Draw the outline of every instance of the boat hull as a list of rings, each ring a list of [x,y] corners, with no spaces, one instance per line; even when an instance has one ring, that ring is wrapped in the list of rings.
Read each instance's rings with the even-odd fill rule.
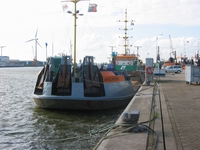
[[[74,77],[74,75],[71,71],[71,65],[69,64],[70,60],[67,55],[65,59],[64,55],[61,61],[61,65],[55,65],[59,68],[52,67],[55,63],[50,63],[50,62],[59,60],[58,58],[54,59],[48,63],[41,71],[38,76],[35,87],[33,98],[37,106],[42,108],[57,109],[82,110],[101,110],[114,108],[124,106],[128,104],[133,97],[135,93],[131,79],[128,75],[126,71],[117,71],[119,72],[99,70],[97,66],[92,64],[93,60],[94,59],[90,60],[93,56],[87,56],[84,58],[83,65],[79,69],[78,77]],[[64,60],[69,60],[65,63]]]
[[[120,98],[120,99],[116,97],[117,98],[100,98],[98,99],[97,97],[93,98],[85,98],[81,100],[71,99],[70,99],[64,96],[65,97],[52,97],[44,96],[40,97],[36,95],[34,96],[34,100],[37,106],[43,108],[55,109],[59,109],[78,110],[99,110],[110,109],[124,106],[128,105],[128,104],[132,98],[133,98],[134,94],[128,96],[123,98],[124,99]]]
[[[45,81],[44,86],[46,90],[45,92],[44,90],[42,95],[35,94],[34,93],[33,98],[37,106],[41,108],[58,109],[80,110],[101,110],[115,108],[127,105],[131,100],[133,97],[135,93],[132,83],[129,81],[123,81],[125,82],[114,83],[110,83],[104,84],[105,92],[106,90],[105,96],[94,96],[96,95],[90,97],[84,96],[83,83],[74,83],[72,86],[72,95],[67,96],[57,95],[52,95],[49,92],[52,86],[52,82],[46,82]]]
[[[132,71],[136,71],[138,67],[137,65],[116,65],[115,68],[117,70],[123,70]]]

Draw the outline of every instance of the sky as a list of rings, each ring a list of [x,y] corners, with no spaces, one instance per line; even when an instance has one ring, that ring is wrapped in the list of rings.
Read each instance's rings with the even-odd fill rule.
[[[95,0],[85,1],[86,0],[77,2],[77,9],[81,15],[77,17],[76,56],[77,62],[82,59],[86,55],[94,56],[96,62],[109,62],[112,50],[119,53],[124,53],[123,41],[124,31],[125,9],[127,9],[127,28],[129,29],[127,32],[130,53],[138,54],[140,59],[144,62],[146,58],[153,58],[155,62],[157,52],[156,47],[159,46],[160,50],[160,56],[162,60],[168,60],[170,56],[175,57],[171,54],[172,48],[176,52],[177,56],[187,56],[190,60],[200,49],[200,0],[125,0]],[[41,61],[46,61],[46,56],[58,56],[63,53],[69,55],[73,55],[74,45],[74,20],[73,16],[62,9],[62,5],[67,4],[69,11],[74,11],[74,4],[71,2],[62,2],[59,0],[8,0],[10,1],[0,0],[0,46],[6,46],[2,48],[2,56],[8,56],[12,59],[27,60],[32,60],[35,56],[35,41],[25,42],[29,40],[34,39],[37,31],[38,42],[41,46],[37,45],[37,59]],[[97,12],[88,12],[89,3],[93,3],[97,4]],[[136,46],[141,46],[137,52]],[[133,19],[134,27],[130,24]]]

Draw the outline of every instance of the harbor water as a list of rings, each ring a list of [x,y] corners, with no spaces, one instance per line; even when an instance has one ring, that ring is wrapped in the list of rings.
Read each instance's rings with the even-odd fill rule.
[[[12,150],[21,149],[19,150],[26,149],[47,149],[51,150],[60,149],[71,149],[69,150],[75,149],[88,150],[93,148],[101,138],[105,132],[95,133],[105,127],[114,124],[125,108],[122,108],[104,111],[78,111],[56,110],[48,110],[39,108],[36,106],[32,97],[37,75],[41,68],[42,67],[17,67],[15,68],[0,68],[0,149]]]

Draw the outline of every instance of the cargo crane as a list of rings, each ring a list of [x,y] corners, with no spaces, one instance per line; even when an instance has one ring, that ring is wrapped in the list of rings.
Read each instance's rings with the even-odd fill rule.
[[[171,36],[169,34],[170,45],[171,43],[170,49],[171,47],[170,55],[170,59],[172,59],[171,54],[175,55],[174,56],[174,60],[176,61],[177,64],[176,54],[176,51],[175,51],[172,43]]]
[[[181,57],[183,56],[177,58],[181,58],[181,61],[178,63],[177,63],[176,50],[175,52],[172,42],[171,37],[169,34],[170,45],[171,43],[170,49],[171,47],[170,56],[170,60],[169,58],[170,63],[168,65],[171,63],[171,66],[173,64],[174,65],[178,65],[178,64],[181,65],[183,70],[184,68],[185,70],[185,66],[187,63],[187,57]],[[171,52],[174,56],[174,58],[172,57],[171,56]],[[174,61],[175,59],[175,63]]]
[[[168,61],[164,62],[164,66],[163,64],[164,67],[172,65],[176,65],[177,64],[176,51],[174,50],[171,38],[171,37],[169,34],[170,46],[170,57]],[[172,54],[174,55],[174,59],[171,55]]]

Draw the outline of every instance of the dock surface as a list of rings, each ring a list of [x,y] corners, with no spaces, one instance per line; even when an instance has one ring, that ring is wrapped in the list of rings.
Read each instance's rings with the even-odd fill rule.
[[[200,150],[200,125],[199,127],[200,119],[200,85],[195,83],[190,84],[186,84],[184,71],[180,74],[174,74],[168,73],[165,77],[161,77],[155,78],[155,82],[148,86],[144,85],[140,88],[131,101],[120,117],[116,122],[117,127],[114,128],[107,133],[105,135],[93,149],[102,150],[150,150],[154,149],[159,150]],[[129,112],[137,110],[140,112],[139,120],[137,125],[129,124],[124,124],[123,115],[124,112]]]

